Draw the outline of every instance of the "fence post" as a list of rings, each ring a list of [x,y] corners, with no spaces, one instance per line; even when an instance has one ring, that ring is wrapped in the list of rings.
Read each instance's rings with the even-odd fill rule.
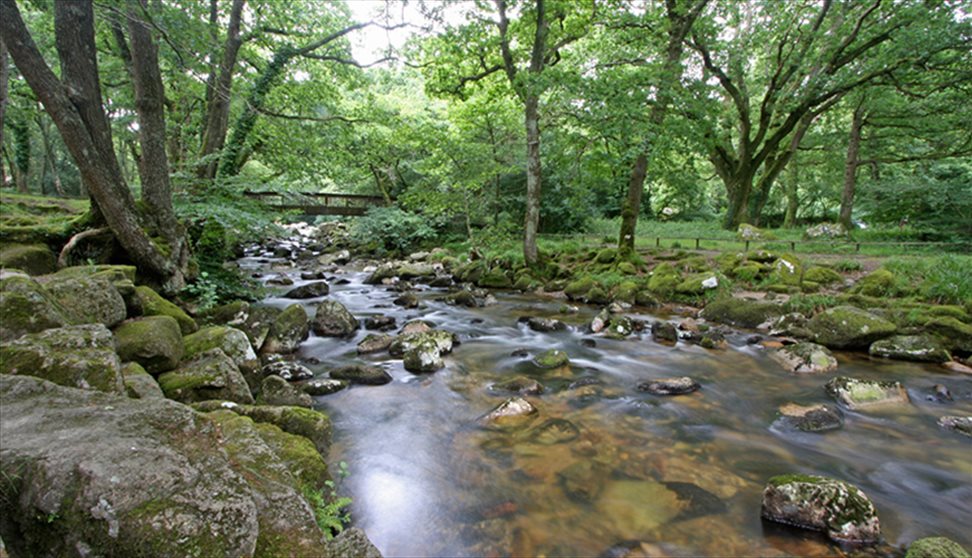
[[[655,243],[656,248],[659,247],[660,247],[660,237],[656,237],[656,245]]]
[[[856,247],[855,251],[858,252],[860,251],[860,242],[856,243]]]
[[[795,252],[795,241],[791,241],[790,243],[791,247],[791,251],[794,252]]]
[[[699,249],[700,247],[700,240],[701,239],[697,238],[695,240],[695,249]]]
[[[745,251],[749,252],[749,246],[750,242],[751,241],[747,240],[745,242]]]

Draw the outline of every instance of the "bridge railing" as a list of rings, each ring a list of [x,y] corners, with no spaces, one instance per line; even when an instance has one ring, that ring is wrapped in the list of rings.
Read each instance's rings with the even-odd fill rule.
[[[263,191],[255,191],[249,190],[244,192],[245,196],[260,202],[270,207],[289,210],[293,209],[302,211],[309,214],[342,215],[362,215],[371,207],[388,205],[384,197],[364,194],[287,192]]]

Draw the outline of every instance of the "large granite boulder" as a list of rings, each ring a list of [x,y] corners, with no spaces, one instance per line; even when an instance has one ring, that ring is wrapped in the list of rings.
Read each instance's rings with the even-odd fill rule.
[[[331,444],[332,428],[329,416],[316,410],[295,406],[243,405],[231,402],[211,400],[198,403],[191,405],[196,409],[202,412],[210,412],[220,410],[229,410],[237,414],[251,418],[256,422],[273,424],[285,432],[306,438],[312,442],[319,453],[326,458]]]
[[[739,327],[754,328],[770,319],[778,317],[784,313],[779,305],[771,302],[755,301],[737,298],[721,298],[708,303],[699,315],[709,321],[723,323]]]
[[[158,378],[158,383],[167,397],[185,403],[191,403],[208,400],[225,400],[240,403],[253,403],[253,398],[248,385],[235,363],[221,349],[215,348],[200,353],[185,361],[175,370],[161,374]]]
[[[178,322],[170,316],[151,316],[126,321],[117,327],[114,331],[118,355],[126,362],[132,361],[137,362],[151,374],[158,374],[175,368],[183,357],[185,349],[182,335]]]
[[[816,342],[833,349],[866,349],[875,341],[891,336],[895,333],[896,327],[893,323],[861,309],[851,306],[838,306],[824,311],[816,315],[808,322],[807,327],[813,334]]]
[[[245,378],[255,379],[260,369],[260,362],[247,337],[242,331],[231,327],[221,326],[214,326],[204,328],[183,338],[185,350],[183,358],[190,358],[212,349],[220,349],[234,362]]]
[[[127,317],[127,307],[123,296],[108,277],[103,274],[58,273],[45,278],[44,286],[65,311],[66,316],[75,324],[100,323],[112,328]]]
[[[851,543],[872,543],[880,540],[880,525],[875,508],[866,495],[858,488],[845,482],[818,476],[794,474],[772,477],[763,491],[761,514],[766,519],[812,530],[822,531],[835,541]]]
[[[295,352],[302,342],[308,338],[310,326],[306,312],[300,304],[292,304],[275,316],[271,322],[266,337],[260,350],[264,354],[272,353],[281,354],[287,354]]]
[[[301,389],[291,384],[280,376],[272,375],[264,377],[261,387],[261,392],[259,398],[260,404],[279,406],[279,405],[288,406],[311,407],[313,404],[313,399]]]
[[[137,399],[156,398],[164,398],[165,396],[157,382],[142,366],[134,362],[122,364],[121,371],[126,392],[129,397]]]
[[[347,309],[344,305],[337,301],[333,300],[325,300],[317,306],[316,313],[312,325],[312,329],[319,336],[344,337],[349,336],[358,329],[359,325],[358,321]]]
[[[61,327],[72,323],[68,318],[64,309],[46,289],[26,275],[15,274],[4,276],[0,281],[0,341],[6,341],[17,338],[26,333],[35,333],[51,328]]]
[[[936,338],[928,335],[895,335],[872,343],[868,352],[873,356],[892,359],[922,362],[944,363],[951,360],[951,355]]]
[[[167,399],[137,399],[58,386],[36,378],[0,375],[0,404],[5,414],[0,426],[0,469],[5,480],[4,498],[0,498],[0,535],[12,556],[66,556],[110,553],[120,556],[304,556],[332,554],[299,487],[302,478],[290,470],[295,463],[311,463],[313,445],[282,437],[278,432],[262,435],[252,424],[215,423],[213,419]]]
[[[49,329],[42,332],[24,335],[0,348],[0,373],[36,376],[63,386],[117,393],[125,393],[119,358],[116,353],[112,334],[102,323]]]
[[[135,294],[141,306],[142,315],[147,316],[163,315],[172,317],[178,322],[181,331],[184,336],[195,332],[199,329],[196,321],[180,308],[171,302],[161,296],[149,287],[141,286],[135,287]]]
[[[31,275],[41,275],[54,272],[56,268],[56,257],[46,244],[14,244],[4,247],[0,252],[0,268],[13,269],[19,269]]]

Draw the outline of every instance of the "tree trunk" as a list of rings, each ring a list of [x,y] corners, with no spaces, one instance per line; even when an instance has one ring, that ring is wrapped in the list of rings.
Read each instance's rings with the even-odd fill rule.
[[[539,221],[541,193],[541,170],[539,114],[538,108],[539,98],[534,95],[528,95],[525,102],[526,151],[527,161],[527,180],[526,209],[524,235],[524,253],[525,263],[529,266],[535,266],[538,261],[537,236]]]
[[[13,164],[12,169],[17,190],[20,194],[29,194],[28,183],[28,179],[30,167],[30,154],[31,150],[29,132],[27,125],[22,113],[16,115],[17,117],[11,120],[10,127],[13,134]]]
[[[796,218],[798,206],[798,196],[799,168],[795,153],[789,164],[788,180],[786,182],[785,193],[787,202],[783,227],[788,229],[796,227]]]
[[[226,139],[229,119],[231,87],[238,53],[242,43],[240,35],[240,21],[245,0],[233,0],[229,24],[221,62],[218,69],[218,78],[213,81],[213,89],[207,97],[206,122],[199,156],[200,164],[197,170],[197,178],[211,180],[215,177],[218,165],[218,159],[215,154],[222,149]]]
[[[630,254],[634,249],[637,222],[642,200],[642,196],[647,172],[648,160],[647,149],[638,155],[632,168],[627,190],[627,194],[622,206],[621,215],[622,219],[620,228],[618,248],[622,254]]]
[[[6,110],[9,100],[8,92],[9,78],[8,55],[6,46],[4,42],[0,39],[0,146],[3,146],[4,129]],[[0,162],[0,187],[6,186],[6,174],[3,167],[2,162]]]
[[[856,186],[856,176],[859,163],[859,151],[861,136],[861,130],[863,126],[865,111],[864,106],[862,102],[855,110],[853,114],[845,164],[843,188],[838,222],[848,231],[852,230],[852,212]]]
[[[46,64],[21,17],[15,0],[0,0],[4,17],[0,19],[0,32],[17,67],[58,128],[82,176],[84,182],[116,238],[142,272],[159,280],[164,290],[172,292],[183,286],[183,271],[161,253],[141,225],[132,195],[122,177],[112,144],[106,115],[102,109],[94,44],[93,4],[89,1],[59,2],[54,3],[56,41],[62,68],[63,84]]]
[[[749,200],[752,189],[753,179],[752,175],[748,173],[739,173],[738,175],[730,177],[726,183],[728,199],[728,206],[723,224],[725,229],[730,230],[737,230],[740,224],[749,223]]]

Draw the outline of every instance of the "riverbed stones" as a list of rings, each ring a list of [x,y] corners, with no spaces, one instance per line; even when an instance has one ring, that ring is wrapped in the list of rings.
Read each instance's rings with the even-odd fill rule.
[[[36,376],[64,386],[122,394],[125,392],[119,357],[115,353],[114,340],[110,331],[102,323],[49,329],[38,333],[27,334],[3,346],[0,350],[0,373]]]
[[[806,432],[821,432],[840,428],[843,424],[842,416],[838,410],[827,405],[819,404],[805,406],[792,403],[788,403],[779,407],[779,412],[785,425]]]
[[[322,297],[329,294],[329,284],[325,281],[315,281],[292,289],[283,295],[284,298],[293,299],[308,299]]]
[[[368,334],[365,338],[360,341],[357,346],[357,350],[358,354],[367,354],[379,352],[387,350],[395,339],[394,336],[383,334]]]
[[[785,346],[772,352],[771,356],[789,372],[800,374],[816,374],[830,372],[837,369],[838,362],[829,349],[821,345],[809,342],[803,342]]]
[[[954,541],[944,537],[927,537],[914,541],[909,546],[904,558],[970,558],[969,553],[960,545]]]
[[[939,317],[927,322],[924,326],[925,330],[939,337],[946,348],[956,351],[967,353],[972,352],[972,325],[964,323],[953,317]]]
[[[635,329],[635,322],[627,316],[617,314],[611,316],[603,330],[605,336],[614,339],[624,339],[632,334]]]
[[[435,326],[431,322],[424,320],[412,320],[405,323],[399,333],[400,335],[404,336],[432,331]]]
[[[6,341],[17,338],[26,333],[36,333],[46,329],[72,325],[64,310],[51,294],[33,279],[24,275],[7,275],[0,280],[0,341]]]
[[[268,375],[263,379],[259,401],[262,405],[309,407],[313,406],[313,398],[300,389],[292,385],[282,377],[275,375]]]
[[[293,382],[305,380],[313,378],[314,373],[304,366],[296,362],[282,360],[269,363],[262,367],[262,376],[268,376],[273,375],[278,376],[289,382]]]
[[[531,430],[529,436],[529,440],[533,443],[543,445],[552,445],[570,442],[577,438],[581,432],[575,424],[565,419],[557,418],[553,418],[545,421]]]
[[[668,322],[655,321],[652,325],[651,330],[651,334],[654,341],[664,344],[672,345],[678,342],[678,333],[675,325]]]
[[[159,385],[167,397],[183,403],[191,403],[208,400],[224,400],[239,403],[253,403],[253,398],[247,383],[234,362],[221,349],[215,348],[200,353],[185,361],[175,370],[161,374],[158,378]]]
[[[593,460],[582,460],[573,463],[556,474],[565,493],[572,499],[582,502],[592,502],[596,500],[603,490],[609,474],[603,465]]]
[[[900,383],[895,381],[877,381],[865,380],[847,377],[838,377],[829,381],[825,386],[826,392],[850,410],[864,410],[873,408],[907,404],[910,400],[906,391]]]
[[[406,292],[393,300],[393,304],[410,309],[418,308],[420,304],[420,300],[416,294],[412,292]]]
[[[534,379],[523,376],[517,376],[498,382],[491,386],[495,390],[514,392],[523,395],[539,395],[543,393],[544,387],[541,383]]]
[[[535,317],[529,317],[526,321],[529,328],[534,331],[541,332],[547,332],[564,331],[567,329],[567,325],[561,321],[553,318]]]
[[[330,372],[330,377],[333,379],[348,381],[353,384],[368,385],[383,385],[391,382],[392,378],[388,372],[382,368],[377,366],[361,365],[349,365],[335,369]]]
[[[260,351],[264,354],[289,354],[297,351],[302,342],[309,337],[310,324],[305,309],[299,304],[293,304],[288,306],[281,312],[273,317]]]
[[[639,391],[646,392],[655,395],[680,395],[692,393],[700,389],[700,384],[690,377],[661,378],[655,379],[638,384],[636,388]]]
[[[872,543],[880,540],[880,525],[876,510],[864,492],[849,483],[820,476],[793,474],[770,478],[762,496],[761,516],[768,520],[826,533],[834,541],[849,543]]]
[[[946,430],[955,432],[972,438],[972,416],[944,416],[938,419],[937,424],[942,428]]]
[[[365,329],[370,330],[387,331],[395,329],[396,325],[396,319],[391,316],[371,316],[365,318],[364,323]]]
[[[441,353],[448,352],[441,348],[435,337],[430,333],[419,334],[418,339],[409,342],[409,347],[405,352],[403,356],[403,363],[406,370],[415,373],[431,373],[437,371],[445,366],[444,362],[441,357]],[[451,350],[451,338],[447,349]]]
[[[814,341],[833,349],[864,349],[869,347],[871,343],[890,336],[896,332],[896,326],[891,322],[861,309],[851,306],[838,306],[816,314],[807,324],[807,328],[814,334]]]
[[[451,352],[455,343],[455,337],[452,333],[442,330],[429,329],[420,333],[401,334],[395,338],[388,348],[390,354],[394,357],[400,358],[405,356],[408,352],[420,346],[430,347],[434,346],[440,355]]]
[[[332,300],[325,300],[317,306],[316,313],[312,325],[312,329],[317,335],[335,337],[347,337],[357,330],[359,326],[358,322],[345,306],[339,302]]]
[[[783,314],[781,307],[776,303],[727,297],[715,300],[707,304],[699,316],[707,320],[722,323],[739,327],[754,328],[767,321]]]
[[[513,397],[506,400],[489,412],[481,417],[478,422],[481,426],[488,429],[503,430],[519,428],[532,421],[539,412],[535,406],[525,399],[520,397]]]
[[[549,349],[537,355],[533,359],[533,363],[538,367],[544,369],[551,369],[569,365],[570,361],[568,355],[563,351],[555,349]]]
[[[869,354],[876,357],[921,362],[943,363],[951,360],[951,356],[938,340],[928,335],[895,335],[872,343],[869,349]]]
[[[126,321],[119,325],[114,331],[117,353],[124,362],[132,361],[137,362],[151,374],[155,375],[176,368],[184,354],[184,342],[178,322],[170,316],[149,316]]]

